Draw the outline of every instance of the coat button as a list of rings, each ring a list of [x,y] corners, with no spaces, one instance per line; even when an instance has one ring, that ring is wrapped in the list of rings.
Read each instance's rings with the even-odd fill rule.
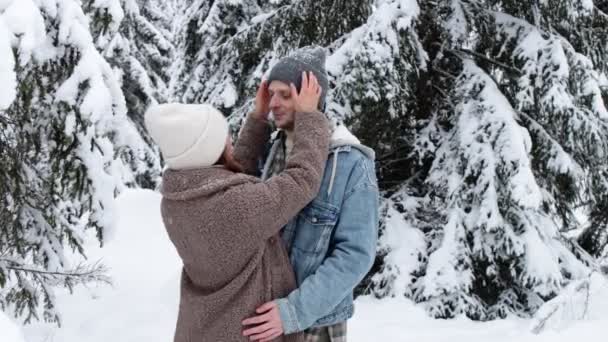
[[[317,217],[313,217],[312,220],[313,223],[317,223],[318,221]]]

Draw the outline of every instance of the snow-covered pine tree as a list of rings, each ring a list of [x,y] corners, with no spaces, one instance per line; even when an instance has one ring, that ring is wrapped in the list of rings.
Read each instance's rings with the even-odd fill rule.
[[[604,103],[608,103],[608,45],[606,41],[608,37],[608,0],[594,1],[595,7],[588,9],[594,13],[593,17],[584,16],[580,18],[574,18],[573,22],[577,25],[576,30],[571,33],[575,38],[577,46],[588,54],[597,71],[599,90],[603,97]],[[608,169],[604,168],[594,172],[594,177],[590,186],[593,190],[594,196],[589,199],[591,205],[588,225],[578,239],[581,246],[594,256],[608,255],[608,185],[605,181],[608,177]],[[583,20],[587,20],[587,25],[591,24],[594,29],[589,30],[579,23]]]
[[[329,93],[328,114],[351,129],[378,153],[378,172],[383,194],[380,253],[373,280],[364,282],[363,290],[371,287],[378,296],[405,295],[424,304],[437,318],[465,314],[476,319],[491,319],[511,312],[527,316],[571,281],[586,275],[593,261],[562,233],[579,227],[573,213],[576,206],[588,206],[602,213],[606,161],[606,47],[605,2],[541,0],[525,3],[502,0],[446,0],[423,2],[412,0],[370,0],[356,3],[341,1],[191,1],[174,26],[178,29],[175,61],[170,70],[170,98],[185,102],[210,102],[230,115],[235,126],[251,106],[251,100],[261,77],[276,60],[295,48],[315,44],[327,47],[331,89]]]
[[[12,311],[27,322],[36,319],[59,322],[60,315],[56,307],[54,292],[57,287],[73,288],[77,284],[109,280],[102,265],[89,263],[71,264],[69,254],[86,255],[83,247],[89,229],[95,229],[101,244],[112,230],[114,196],[126,184],[133,183],[138,172],[123,161],[143,152],[145,147],[135,128],[126,116],[127,110],[119,82],[110,66],[97,50],[89,29],[89,22],[78,0],[7,0],[0,2],[0,83],[4,87],[0,99],[0,161],[3,171],[0,178],[0,309]]]
[[[588,274],[589,258],[572,242],[563,237],[562,232],[577,228],[573,213],[575,206],[598,202],[603,190],[594,184],[604,184],[605,153],[608,140],[606,108],[600,88],[605,74],[606,49],[596,40],[606,34],[605,16],[589,1],[534,1],[526,4],[516,1],[469,1],[448,0],[422,3],[417,28],[429,56],[428,71],[432,86],[427,96],[432,104],[428,113],[418,113],[428,123],[418,131],[415,154],[419,159],[421,176],[409,180],[389,199],[381,244],[384,255],[382,269],[374,278],[377,295],[405,295],[423,303],[435,317],[452,317],[461,313],[477,319],[491,319],[509,314],[530,315],[546,300],[556,295],[564,285]]]
[[[185,103],[208,102],[222,109],[230,108],[232,110],[236,107],[238,99],[236,84],[245,79],[245,74],[240,74],[241,67],[237,64],[239,51],[232,46],[239,28],[246,27],[247,23],[261,10],[256,3],[241,1],[208,1],[196,0],[186,7],[178,25],[181,29],[176,32],[177,49],[175,62],[172,68],[171,93],[174,98]]]
[[[135,123],[139,133],[150,147],[141,155],[130,155],[132,168],[137,168],[137,183],[143,187],[154,188],[160,173],[160,162],[157,149],[153,145],[144,126],[144,114],[149,105],[166,102],[168,98],[167,82],[169,81],[169,67],[174,49],[171,41],[172,33],[171,20],[175,15],[174,3],[169,1],[147,0],[85,0],[83,6],[85,12],[91,19],[91,30],[97,47],[121,80],[121,88],[125,98],[128,117]]]
[[[606,243],[606,193],[607,188],[606,158],[608,113],[605,100],[608,93],[605,87],[608,68],[608,49],[605,42],[608,37],[608,15],[590,1],[542,1],[531,8],[536,15],[526,18],[525,11],[514,13],[540,29],[540,34],[547,32],[554,36],[540,40],[545,49],[538,49],[542,56],[538,58],[540,67],[558,69],[550,73],[543,70],[523,67],[525,77],[531,80],[542,71],[550,77],[544,77],[544,91],[523,95],[521,87],[518,91],[519,106],[528,114],[532,115],[531,123],[538,122],[585,171],[586,176],[579,180],[573,175],[568,179],[550,171],[547,184],[553,184],[552,194],[556,199],[555,209],[564,222],[564,229],[570,229],[571,213],[572,204],[583,206],[590,211],[590,223],[579,239],[579,243],[596,257]],[[536,110],[532,96],[543,105],[535,118],[532,113]],[[531,39],[537,39],[534,33],[523,33]],[[527,52],[534,53],[534,49]]]
[[[421,95],[418,85],[419,75],[426,66],[427,56],[421,45],[418,34],[413,29],[413,23],[419,9],[415,1],[402,1],[372,1],[368,4],[373,10],[361,25],[353,30],[333,40],[329,46],[332,51],[327,64],[334,88],[329,94],[328,114],[346,125],[366,144],[373,148],[377,154],[377,170],[381,188],[388,190],[400,184],[416,171],[412,167],[410,155],[414,145],[416,115],[424,104],[417,103],[416,98]]]
[[[208,102],[223,110],[226,114],[231,116],[231,121],[238,125],[244,114],[250,109],[255,91],[263,75],[276,60],[295,48],[316,44],[326,47],[363,23],[371,10],[371,1],[363,1],[356,4],[346,1],[295,1],[269,0],[256,2],[225,0],[210,2],[198,0],[192,3],[186,10],[184,17],[178,26],[183,28],[178,37],[177,57],[171,73],[174,77],[171,83],[172,96],[184,102]],[[341,20],[334,20],[339,16]]]

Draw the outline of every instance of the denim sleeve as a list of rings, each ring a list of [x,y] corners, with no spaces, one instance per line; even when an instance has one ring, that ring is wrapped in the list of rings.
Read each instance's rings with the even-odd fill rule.
[[[366,158],[359,161],[347,184],[347,188],[332,242],[334,247],[315,273],[306,278],[298,288],[290,293],[287,297],[276,300],[279,308],[285,334],[302,331],[310,327],[319,319],[327,315],[345,298],[350,294],[367,273],[373,264],[375,258],[377,235],[379,196],[373,161]]]

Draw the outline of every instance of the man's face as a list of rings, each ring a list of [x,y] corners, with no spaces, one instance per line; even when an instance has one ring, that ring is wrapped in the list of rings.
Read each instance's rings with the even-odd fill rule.
[[[292,130],[294,127],[295,100],[291,95],[291,90],[289,85],[281,81],[274,80],[268,86],[270,97],[271,95],[269,107],[274,116],[276,127],[287,130]]]

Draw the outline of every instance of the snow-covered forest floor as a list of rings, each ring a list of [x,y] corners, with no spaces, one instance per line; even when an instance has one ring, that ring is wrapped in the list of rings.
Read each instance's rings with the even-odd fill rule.
[[[34,323],[21,328],[21,334],[26,342],[152,342],[171,341],[176,318],[178,301],[180,261],[163,227],[159,212],[160,194],[147,190],[131,190],[123,193],[117,200],[119,211],[117,227],[103,249],[94,243],[89,246],[90,260],[101,260],[109,269],[114,282],[112,286],[77,288],[74,295],[70,296],[65,292],[58,292],[58,301],[63,318],[62,327],[50,324]],[[532,320],[513,318],[483,323],[463,318],[448,320],[436,320],[429,317],[421,307],[416,307],[409,299],[389,298],[380,300],[363,296],[357,300],[355,317],[349,321],[349,340],[354,342],[375,341],[458,342],[504,342],[508,341],[527,342],[557,342],[578,340],[588,342],[605,341],[605,328],[608,324],[608,305],[604,305],[605,317],[565,324],[560,330],[549,330],[538,335],[531,332]],[[13,327],[14,335],[9,328],[7,317],[0,317],[1,342],[18,342],[19,328]]]

